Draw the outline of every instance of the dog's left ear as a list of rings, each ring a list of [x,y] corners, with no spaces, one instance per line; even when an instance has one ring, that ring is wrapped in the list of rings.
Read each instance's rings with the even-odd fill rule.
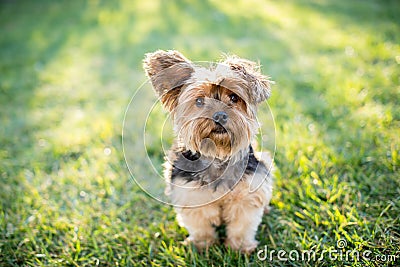
[[[247,82],[253,91],[251,95],[253,96],[253,100],[257,103],[259,103],[269,98],[271,94],[271,88],[270,86],[272,82],[270,81],[268,76],[263,75],[260,70],[260,65],[254,62],[234,56],[226,59],[223,63],[228,65],[232,71],[236,72],[239,76]]]
[[[177,105],[177,101],[183,85],[189,80],[194,70],[192,63],[177,51],[167,51],[159,50],[155,52],[146,54],[143,61],[143,65],[147,75],[150,79],[154,89],[159,97],[161,97],[161,101],[166,109],[171,112]]]

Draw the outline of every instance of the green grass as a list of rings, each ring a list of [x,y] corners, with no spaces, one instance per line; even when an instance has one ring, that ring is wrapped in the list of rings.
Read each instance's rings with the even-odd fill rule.
[[[240,266],[244,265],[339,266],[345,265],[364,266],[398,265],[400,261],[400,210],[399,139],[400,117],[399,97],[400,89],[400,4],[396,0],[316,1],[198,1],[90,1],[0,1],[0,266],[130,266],[141,265],[164,266]],[[172,208],[151,199],[133,182],[126,167],[122,151],[121,138],[123,116],[130,97],[145,79],[141,64],[143,54],[158,49],[177,49],[193,60],[218,60],[223,51],[261,62],[264,71],[276,81],[269,104],[275,116],[277,149],[275,160],[278,169],[271,213],[264,218],[257,235],[261,250],[266,245],[271,249],[324,251],[335,249],[337,240],[345,239],[349,249],[370,250],[373,255],[398,255],[397,262],[335,261],[326,257],[324,261],[310,263],[299,261],[260,262],[255,253],[247,257],[217,245],[204,254],[180,244],[188,233],[177,225]],[[154,162],[162,162],[161,153],[152,147]],[[259,113],[262,122],[266,109],[262,108]],[[136,163],[139,167],[146,159],[138,158]]]

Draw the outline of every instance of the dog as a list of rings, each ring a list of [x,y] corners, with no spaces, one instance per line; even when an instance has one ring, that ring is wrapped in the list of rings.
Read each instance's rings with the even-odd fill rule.
[[[179,225],[187,229],[189,236],[184,243],[192,243],[200,250],[207,249],[219,240],[215,227],[224,224],[226,233],[225,245],[244,253],[251,253],[258,245],[255,236],[263,215],[268,209],[272,193],[272,161],[270,157],[254,152],[252,143],[259,127],[256,117],[258,105],[270,97],[271,90],[269,77],[261,74],[259,64],[234,56],[227,56],[220,63],[204,67],[196,65],[177,51],[158,51],[144,55],[143,65],[153,87],[163,106],[171,115],[176,136],[174,143],[166,158],[164,166],[164,175],[167,182],[166,192],[170,197],[176,213]]]

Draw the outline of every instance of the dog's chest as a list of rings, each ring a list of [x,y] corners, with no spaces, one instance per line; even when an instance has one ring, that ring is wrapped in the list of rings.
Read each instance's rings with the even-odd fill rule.
[[[178,179],[182,180],[188,183],[191,182],[197,182],[199,186],[207,185],[215,189],[222,187],[225,188],[231,188],[246,174],[250,174],[254,172],[260,162],[254,157],[253,153],[251,153],[243,160],[238,161],[234,163],[228,160],[223,162],[218,160],[202,157],[198,154],[193,154],[189,152],[176,152],[172,164],[171,181]]]

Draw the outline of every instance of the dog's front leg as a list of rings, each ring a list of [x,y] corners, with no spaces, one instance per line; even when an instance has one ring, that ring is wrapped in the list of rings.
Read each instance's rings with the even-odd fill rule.
[[[214,227],[220,225],[221,223],[220,207],[215,204],[209,204],[206,206],[195,208],[175,208],[177,213],[177,218],[180,225],[186,228],[189,233],[189,236],[185,242],[194,244],[199,250],[206,249],[213,244],[214,244],[217,238],[217,234]]]
[[[267,200],[265,193],[261,190],[251,193],[247,191],[240,191],[240,184],[237,189],[236,187],[223,204],[223,218],[226,224],[227,239],[226,240],[225,245],[230,247],[235,250],[240,250],[241,252],[248,253],[252,252],[258,244],[255,238],[258,226],[261,222]]]

